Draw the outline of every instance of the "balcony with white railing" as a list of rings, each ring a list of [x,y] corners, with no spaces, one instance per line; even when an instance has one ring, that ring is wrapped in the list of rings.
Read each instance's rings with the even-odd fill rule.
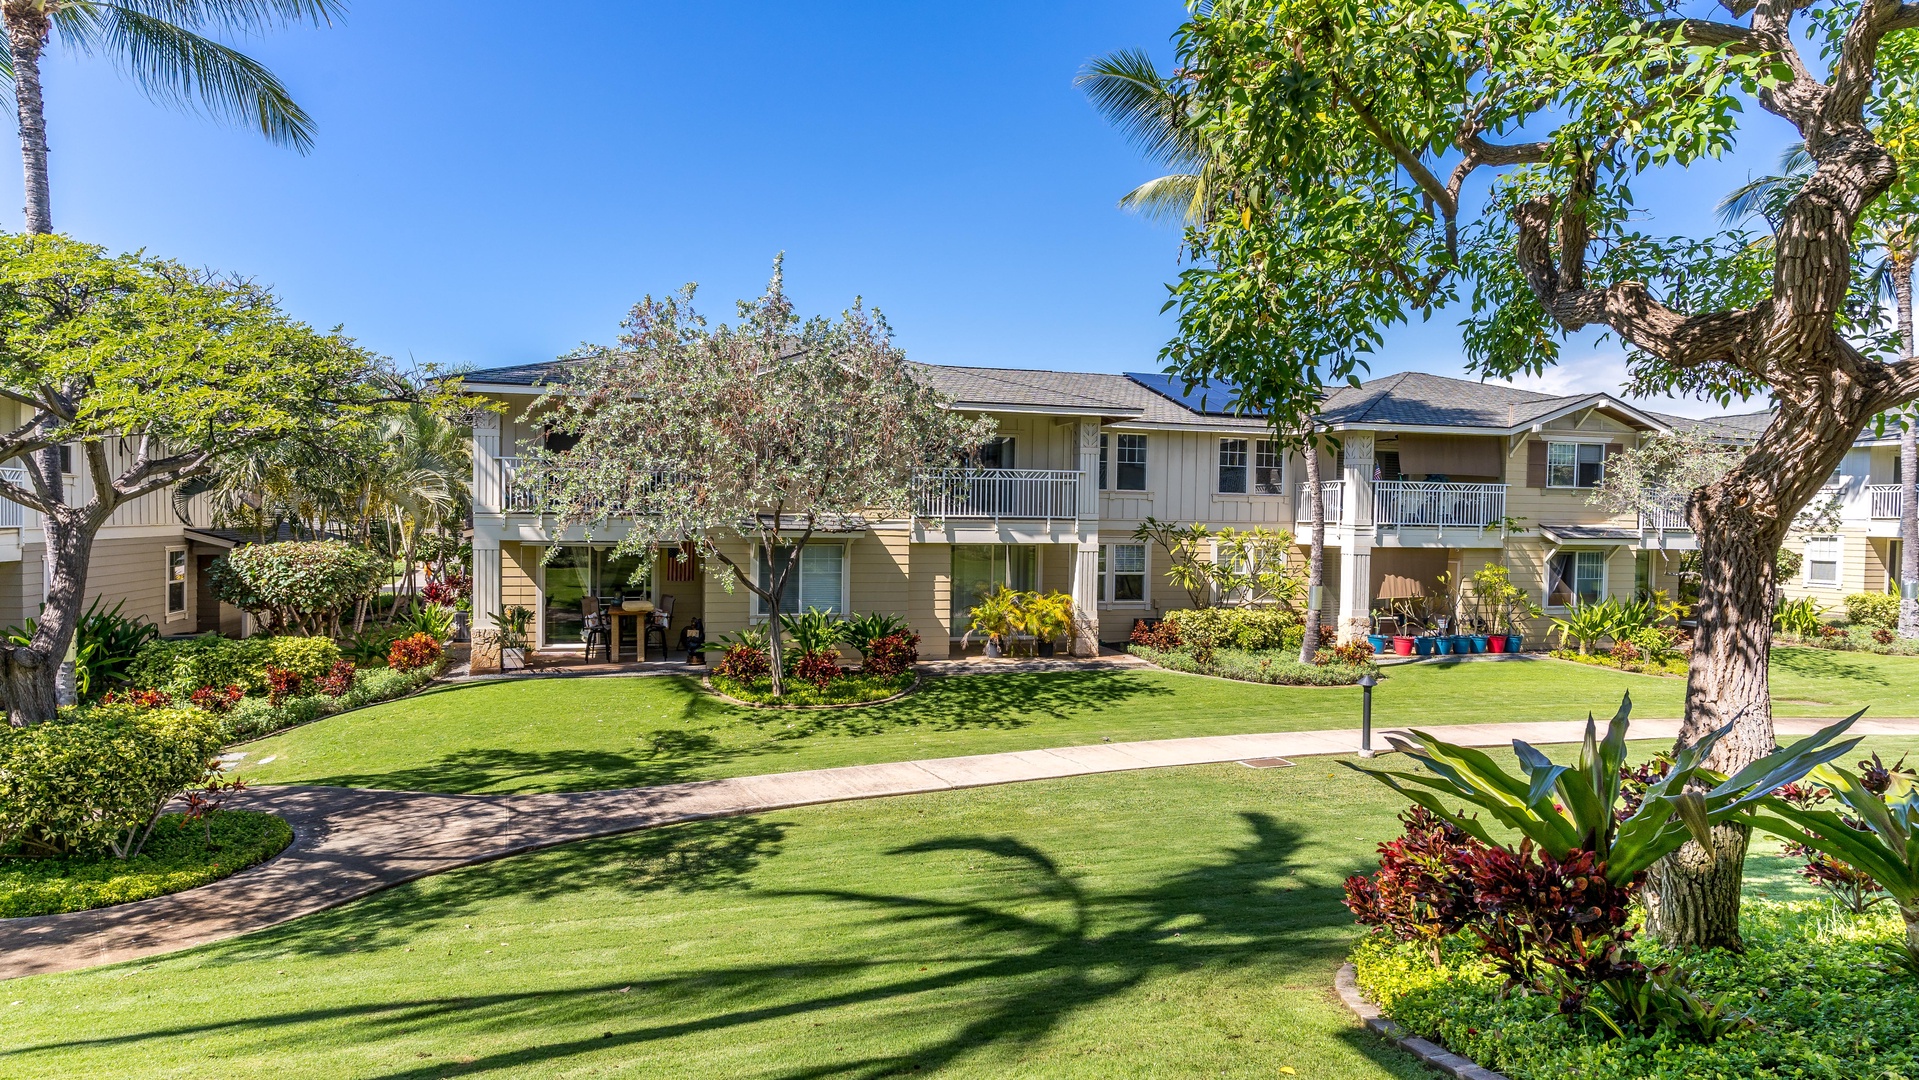
[[[1638,516],[1640,532],[1661,532],[1690,530],[1690,523],[1684,509],[1659,509],[1651,511],[1642,511]]]
[[[1871,517],[1875,519],[1888,520],[1896,520],[1901,517],[1903,508],[1903,485],[1892,484],[1888,485],[1873,485],[1869,487]]]
[[[1507,485],[1499,484],[1426,481],[1376,481],[1374,485],[1374,523],[1381,527],[1467,528],[1486,529],[1504,520]]]
[[[1321,482],[1321,490],[1324,513],[1324,521],[1328,524],[1340,524],[1343,520],[1343,504],[1345,485],[1343,480]],[[1309,499],[1310,487],[1302,483],[1297,490],[1296,521],[1306,523],[1311,522],[1311,509]]]
[[[1079,517],[1079,492],[1083,473],[1067,470],[982,469],[956,468],[920,471],[912,479],[913,510],[917,517],[940,519],[968,519],[1073,520]]]
[[[19,504],[6,499],[0,499],[0,529],[24,529],[26,518],[25,508]],[[23,486],[29,484],[25,469],[9,468],[0,470],[0,476],[16,484]]]
[[[496,481],[486,493],[492,497],[492,508],[505,513],[524,513],[533,511],[537,503],[533,489],[522,480],[519,471],[519,459],[515,457],[499,457],[494,460],[497,464]]]

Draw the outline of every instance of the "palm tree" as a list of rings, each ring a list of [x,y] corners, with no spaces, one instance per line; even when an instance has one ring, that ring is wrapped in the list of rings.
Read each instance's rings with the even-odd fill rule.
[[[1881,254],[1872,272],[1872,292],[1876,297],[1892,296],[1903,357],[1915,356],[1914,272],[1919,260],[1919,205],[1908,185],[1887,193],[1865,221],[1870,233],[1868,244]],[[1897,575],[1899,600],[1898,635],[1910,639],[1919,638],[1919,595],[1913,595],[1912,582],[1919,582],[1919,414],[1909,407],[1900,415],[1901,557]],[[1781,155],[1778,174],[1756,178],[1729,193],[1717,206],[1722,219],[1730,225],[1757,215],[1776,228],[1785,207],[1816,167],[1803,142],[1794,142]]]
[[[316,26],[329,25],[345,11],[341,0],[0,0],[0,22],[5,28],[4,55],[0,55],[0,77],[12,82],[17,109],[26,194],[25,217],[28,232],[52,233],[45,118],[40,63],[45,46],[56,34],[64,45],[81,54],[109,53],[151,100],[175,107],[201,109],[216,118],[256,126],[267,140],[305,153],[312,144],[312,121],[273,74],[255,60],[197,31],[251,32],[309,21]]]
[[[1088,95],[1096,108],[1148,157],[1178,171],[1145,182],[1120,198],[1118,207],[1154,220],[1193,225],[1203,222],[1211,210],[1214,169],[1210,153],[1185,122],[1187,111],[1173,83],[1160,75],[1144,50],[1124,50],[1090,60],[1074,80]],[[1320,613],[1314,603],[1324,579],[1324,510],[1316,442],[1308,439],[1302,450],[1310,521],[1308,601],[1301,652],[1301,662],[1311,662],[1319,647]]]

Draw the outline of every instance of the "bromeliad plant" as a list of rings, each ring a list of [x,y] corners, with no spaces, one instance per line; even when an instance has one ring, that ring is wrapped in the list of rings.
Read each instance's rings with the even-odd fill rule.
[[[842,626],[840,640],[859,653],[863,659],[869,659],[874,643],[886,638],[909,633],[910,629],[904,618],[893,614],[870,613],[849,619]]]
[[[814,607],[800,613],[781,616],[780,623],[797,651],[802,654],[817,654],[831,652],[843,638],[844,622],[833,613]]]
[[[1716,731],[1675,753],[1672,768],[1647,784],[1634,811],[1622,817],[1617,815],[1631,704],[1628,694],[1601,740],[1590,717],[1577,765],[1557,765],[1524,740],[1512,743],[1525,776],[1512,776],[1481,751],[1444,742],[1415,729],[1418,744],[1388,735],[1395,748],[1426,768],[1424,773],[1387,772],[1344,763],[1382,782],[1488,845],[1502,846],[1478,817],[1450,807],[1456,800],[1475,805],[1555,859],[1562,861],[1580,852],[1591,853],[1609,883],[1626,884],[1691,838],[1710,851],[1710,827],[1735,820],[1779,788],[1852,751],[1859,738],[1837,741],[1859,717],[1859,713],[1750,764],[1730,778],[1706,770],[1702,764],[1726,729]]]

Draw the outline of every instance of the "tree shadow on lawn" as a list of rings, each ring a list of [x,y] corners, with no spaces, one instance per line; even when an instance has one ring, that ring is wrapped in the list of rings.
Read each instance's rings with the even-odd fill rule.
[[[1887,687],[1890,683],[1882,670],[1849,654],[1833,650],[1800,647],[1775,649],[1771,654],[1771,665],[1776,672],[1787,672],[1804,678],[1861,683]]]
[[[975,729],[1017,729],[1045,719],[1066,719],[1087,713],[1120,709],[1146,699],[1173,697],[1174,689],[1143,680],[1126,671],[1089,671],[924,676],[919,691],[896,703],[868,708],[821,710],[753,710],[755,717],[774,739],[787,740],[823,735],[870,736],[905,729],[952,731]]]
[[[647,787],[699,779],[704,768],[738,755],[738,749],[727,750],[714,736],[666,728],[643,733],[639,753],[581,750],[528,751],[493,748],[463,750],[414,766],[371,772],[346,772],[300,780],[307,784],[406,791],[453,793],[530,793]]]
[[[964,886],[976,894],[983,879],[993,888],[991,899],[826,888],[778,893],[798,903],[829,903],[849,931],[841,957],[699,969],[652,979],[646,969],[565,989],[364,1003],[23,1047],[7,1059],[85,1047],[124,1046],[245,1029],[253,1040],[248,1050],[297,1049],[323,1024],[330,1038],[358,1046],[435,1029],[522,1033],[531,1037],[569,1025],[592,1033],[456,1061],[435,1060],[385,1073],[390,1080],[423,1080],[534,1066],[551,1068],[576,1057],[624,1050],[630,1064],[677,1038],[738,1031],[741,1040],[772,1037],[750,1025],[816,1017],[820,1024],[845,1021],[832,1010],[891,1004],[906,1016],[947,1012],[962,1002],[972,1018],[950,1033],[878,1054],[796,1065],[781,1074],[788,1080],[834,1077],[866,1078],[942,1068],[987,1047],[1004,1056],[1035,1045],[1077,1012],[1133,991],[1152,978],[1257,965],[1267,981],[1334,963],[1347,941],[1330,929],[1351,925],[1338,887],[1296,879],[1300,830],[1263,814],[1243,814],[1252,837],[1206,863],[1129,891],[1090,892],[1043,851],[1013,837],[955,836],[913,844],[889,853],[903,860],[949,860],[970,871]],[[681,887],[651,876],[597,869],[613,846],[646,843],[632,839],[580,845],[555,874],[551,856],[466,875],[458,895],[434,896],[433,921],[450,921],[481,898],[534,888],[546,895],[610,882],[625,888]],[[266,949],[233,949],[233,960],[313,951],[313,938],[359,942],[390,919],[418,925],[422,898],[409,895],[278,933]],[[728,887],[778,841],[776,836],[723,842],[700,887]],[[860,956],[864,924],[922,927],[925,949],[887,956]],[[1415,1076],[1407,1058],[1382,1043],[1360,1049],[1391,1072]]]

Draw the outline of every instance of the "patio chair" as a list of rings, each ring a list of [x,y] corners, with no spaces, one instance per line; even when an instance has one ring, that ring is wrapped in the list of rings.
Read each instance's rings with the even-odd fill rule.
[[[589,596],[582,599],[584,652],[586,661],[591,662],[593,651],[596,645],[601,648],[608,663],[612,663],[612,644],[606,617],[601,613],[599,603],[596,597]]]
[[[657,639],[658,647],[663,661],[669,659],[667,633],[671,623],[674,606],[674,596],[665,594],[655,604],[654,610],[644,626],[639,658],[644,661],[653,642]]]

